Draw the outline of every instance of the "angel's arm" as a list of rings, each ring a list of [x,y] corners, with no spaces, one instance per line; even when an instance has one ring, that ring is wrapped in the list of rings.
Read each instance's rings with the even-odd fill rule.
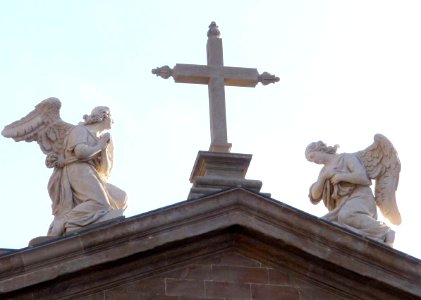
[[[330,180],[329,179],[332,175],[328,168],[327,167],[323,167],[319,174],[319,176],[316,182],[311,185],[310,190],[309,196],[310,200],[313,204],[317,204],[321,199],[323,194],[323,191],[326,180]]]
[[[356,156],[352,154],[348,154],[346,160],[347,168],[349,172],[343,172],[337,173],[331,178],[331,182],[334,184],[341,182],[346,182],[359,185],[370,185],[372,181],[368,178],[367,173],[365,168]]]
[[[113,149],[112,140],[110,139],[107,145],[104,149],[101,150],[101,160],[99,168],[99,172],[105,176],[106,177],[108,177],[111,172],[112,167],[113,163]]]
[[[83,160],[86,159],[90,158],[96,155],[104,149],[106,148],[109,142],[110,138],[110,136],[106,134],[104,134],[99,140],[97,144],[93,146],[90,146],[86,144],[80,143],[82,144],[77,144],[74,149],[75,156],[79,159]]]
[[[320,185],[319,182],[316,182],[312,184],[310,188],[309,195],[310,202],[313,204],[317,204],[322,198],[323,185],[324,184]]]

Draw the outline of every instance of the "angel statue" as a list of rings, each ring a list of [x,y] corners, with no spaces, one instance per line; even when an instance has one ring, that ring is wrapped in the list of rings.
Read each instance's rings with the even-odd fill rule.
[[[322,218],[338,224],[362,235],[393,247],[395,232],[384,223],[377,220],[377,205],[382,213],[392,224],[399,225],[402,220],[396,202],[395,194],[397,189],[400,170],[400,162],[396,151],[391,142],[384,135],[376,134],[372,145],[361,151],[354,153],[336,154],[338,146],[328,146],[321,141],[311,143],[306,147],[305,155],[308,161],[324,165],[319,174],[317,181],[311,185],[309,196],[311,203],[318,204],[322,199],[329,212]],[[373,178],[375,182],[375,196],[370,187]]]
[[[88,225],[108,220],[121,216],[127,205],[127,196],[125,192],[113,185],[107,182],[113,163],[113,146],[110,134],[106,131],[110,129],[113,123],[109,107],[100,106],[93,109],[90,115],[84,115],[84,121],[75,126],[65,122],[60,118],[61,101],[56,98],[48,98],[39,103],[31,113],[5,127],[1,135],[15,140],[28,142],[37,141],[42,151],[46,156],[46,166],[54,169],[48,183],[48,190],[52,203],[52,211],[54,218],[48,231],[48,236],[60,236],[69,232],[80,229]]]

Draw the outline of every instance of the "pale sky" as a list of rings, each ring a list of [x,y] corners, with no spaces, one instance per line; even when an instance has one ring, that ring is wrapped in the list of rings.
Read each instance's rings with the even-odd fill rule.
[[[390,139],[398,151],[402,166],[397,199],[404,223],[396,229],[395,248],[421,259],[421,247],[417,239],[421,222],[421,196],[418,189],[421,165],[418,152],[421,147],[419,129],[421,124],[419,104],[421,99],[421,1],[279,1],[144,1],[0,1],[0,67],[1,97],[0,128],[26,115],[43,99],[53,96],[62,100],[61,117],[67,122],[77,124],[94,106],[105,105],[112,109],[115,123],[111,132],[115,146],[115,167],[109,181],[126,191],[129,197],[128,217],[186,200],[190,187],[189,178],[198,150],[208,150],[210,142],[207,87],[202,85],[177,84],[171,79],[165,80],[151,75],[151,69],[165,65],[173,66],[177,63],[206,64],[206,32],[211,21],[217,21],[223,41],[225,65],[255,68],[275,74],[281,78],[278,84],[253,88],[226,87],[228,139],[233,145],[232,152],[254,154],[247,177],[263,181],[262,192],[271,193],[273,198],[320,217],[328,211],[322,204],[315,206],[308,201],[308,187],[316,180],[320,167],[307,161],[304,156],[305,147],[311,142],[321,140],[331,145],[340,144],[339,152],[356,152],[371,144],[376,133],[382,133]],[[45,235],[52,218],[47,184],[51,171],[44,166],[44,156],[36,143],[17,142],[0,136],[2,191],[0,217],[0,248],[23,248],[34,237]]]

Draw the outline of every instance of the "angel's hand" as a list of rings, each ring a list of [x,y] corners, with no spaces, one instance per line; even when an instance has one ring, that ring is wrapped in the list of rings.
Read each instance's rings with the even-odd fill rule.
[[[110,133],[107,132],[105,133],[101,136],[101,140],[102,139],[106,140],[107,143],[110,141],[111,137]]]
[[[323,168],[320,172],[319,178],[323,178],[321,179],[326,180],[328,179],[334,175],[334,173],[333,169],[329,168],[325,168],[327,167]]]
[[[330,180],[332,184],[337,184],[342,181],[344,181],[344,179],[342,175],[343,174],[338,173],[336,174],[334,174],[331,178]]]
[[[99,140],[99,144],[101,149],[105,149],[109,143],[111,139],[111,135],[107,132],[108,133],[105,133],[101,136]]]

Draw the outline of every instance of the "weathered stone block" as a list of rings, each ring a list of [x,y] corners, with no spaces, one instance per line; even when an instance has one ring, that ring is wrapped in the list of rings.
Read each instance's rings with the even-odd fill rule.
[[[206,291],[206,296],[215,297],[231,298],[236,299],[234,298],[245,299],[251,299],[250,284],[235,283],[227,282],[219,282],[205,281]]]
[[[252,268],[248,267],[226,266],[218,266],[216,265],[212,267],[211,279],[214,281],[221,282],[221,281],[226,282],[249,283],[268,283],[268,273],[266,268]]]
[[[190,296],[205,297],[205,286],[203,281],[201,280],[174,279],[167,278],[166,281],[166,294],[170,296]]]

